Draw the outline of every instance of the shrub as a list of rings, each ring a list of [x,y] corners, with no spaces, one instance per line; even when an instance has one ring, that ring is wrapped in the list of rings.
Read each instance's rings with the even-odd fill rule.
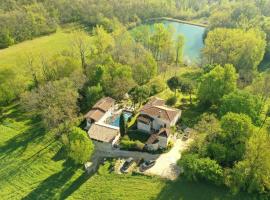
[[[209,158],[199,158],[198,154],[188,154],[183,156],[179,163],[182,168],[183,168],[185,177],[187,177],[187,179],[195,181],[200,180],[206,180],[212,182],[216,184],[221,184],[223,181],[223,171],[221,167],[216,161],[212,160]]]
[[[121,148],[121,149],[128,150],[141,150],[139,151],[143,150],[144,146],[144,143],[143,143],[138,140],[129,140],[131,139],[127,136],[124,136],[122,139],[120,144]]]
[[[168,98],[166,102],[167,105],[171,106],[175,105],[177,101],[177,97],[175,96],[171,96],[173,97]]]
[[[166,85],[160,78],[157,78],[153,79],[150,83],[149,81],[148,85],[150,89],[150,95],[152,96],[157,94],[165,90],[166,86]]]
[[[105,161],[107,162],[103,162],[105,163],[99,167],[98,172],[99,175],[108,175],[110,172],[113,166],[112,165],[109,161]]]
[[[242,113],[248,115],[256,125],[259,125],[261,120],[260,117],[260,113],[262,109],[263,104],[261,100],[258,96],[256,96],[244,91],[238,91],[234,92],[224,96],[222,100],[222,104],[220,108],[220,113],[222,116],[229,112],[240,113],[238,114]]]

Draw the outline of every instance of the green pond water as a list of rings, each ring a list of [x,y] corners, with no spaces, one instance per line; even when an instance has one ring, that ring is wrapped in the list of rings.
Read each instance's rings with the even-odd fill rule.
[[[176,22],[164,20],[158,23],[163,23],[166,27],[170,25],[174,27],[175,31],[175,37],[176,39],[179,34],[182,34],[184,36],[185,40],[184,51],[184,59],[186,63],[194,63],[199,62],[202,48],[204,47],[203,40],[203,36],[206,29],[206,28],[198,26],[187,24]],[[148,25],[152,27],[155,25],[153,24]]]

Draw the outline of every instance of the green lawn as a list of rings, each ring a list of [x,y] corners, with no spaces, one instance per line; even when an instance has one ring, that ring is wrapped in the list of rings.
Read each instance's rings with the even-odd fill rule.
[[[72,28],[68,28],[64,29],[60,29],[55,33],[48,36],[45,36],[31,40],[23,42],[19,44],[10,47],[6,49],[0,50],[0,68],[11,68],[15,70],[18,74],[26,72],[27,65],[26,64],[26,58],[30,55],[37,59],[43,56],[50,57],[61,52],[66,49],[70,48],[71,42]]]
[[[109,174],[111,175],[86,175],[81,167],[75,165],[71,162],[65,160],[61,150],[61,146],[54,138],[52,134],[45,131],[37,119],[32,119],[20,109],[19,105],[12,105],[3,109],[3,113],[0,118],[0,195],[2,200],[11,199],[67,199],[90,199],[105,200],[109,199],[116,200],[149,200],[153,199],[192,200],[224,200],[243,199],[248,200],[246,196],[231,197],[226,189],[203,183],[189,183],[182,180],[174,182],[169,182],[153,177]]]

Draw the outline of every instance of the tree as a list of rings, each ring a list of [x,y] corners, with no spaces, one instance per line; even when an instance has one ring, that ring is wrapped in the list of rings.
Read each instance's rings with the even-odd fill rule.
[[[220,138],[219,138],[217,143],[224,146],[226,149],[226,155],[225,159],[222,163],[231,167],[233,163],[242,159],[243,159],[246,149],[246,143],[252,134],[253,134],[254,128],[252,124],[251,120],[247,115],[241,114],[229,113],[222,117],[221,122],[222,133]]]
[[[174,96],[176,96],[176,92],[180,85],[180,81],[179,83],[180,80],[178,76],[175,76],[171,77],[168,81],[167,79],[167,84],[172,91],[174,91]]]
[[[225,29],[219,28],[209,32],[205,41],[205,47],[203,51],[204,58],[207,64],[217,64],[224,65],[228,63],[233,65],[236,69],[240,76],[245,82],[250,83],[253,77],[254,71],[256,71],[259,64],[262,60],[265,52],[265,35],[261,32],[254,30],[245,31],[238,29]]]
[[[103,89],[99,83],[97,86],[92,86],[87,88],[86,93],[86,101],[87,107],[91,107],[90,108],[100,99],[104,96],[103,91]]]
[[[261,114],[263,104],[261,100],[258,96],[256,96],[244,91],[236,90],[238,91],[236,91],[224,96],[220,107],[220,115],[224,115],[229,112],[240,113],[238,114],[242,113],[247,115],[252,119],[253,123],[258,124],[256,125],[260,124],[261,120],[260,114]]]
[[[134,81],[132,78],[132,72],[131,67],[127,65],[123,65],[119,63],[113,63],[109,66],[105,66],[104,73],[101,84],[104,90],[105,94],[114,98],[118,100],[121,100],[126,93],[135,85]]]
[[[140,85],[146,84],[148,82],[157,74],[157,64],[153,57],[152,57],[151,53],[147,52],[143,54],[140,54],[139,58],[137,59],[139,63],[134,64],[134,65],[132,68],[133,79]]]
[[[222,183],[223,179],[223,171],[220,165],[215,161],[208,158],[201,158],[196,154],[186,154],[188,155],[183,155],[183,157],[179,162],[180,167],[182,167],[184,172],[184,176],[188,179],[194,181],[203,180],[207,180],[212,182],[218,184]]]
[[[79,164],[83,164],[88,161],[89,161],[94,151],[94,145],[92,141],[88,138],[86,132],[77,127],[72,127],[69,133],[62,135],[62,141],[66,149],[68,157],[69,157],[77,163]]]
[[[133,103],[134,108],[135,108],[137,103],[139,103],[139,108],[143,102],[144,101],[150,96],[150,91],[148,87],[144,85],[145,86],[136,86],[130,90],[129,94],[130,94],[131,99]]]
[[[93,33],[93,49],[95,55],[100,56],[100,55],[108,53],[114,46],[115,44],[114,38],[108,33],[106,32],[102,26],[98,26],[94,28]]]
[[[163,80],[160,79],[162,78],[157,77],[153,79],[146,85],[149,87],[150,91],[150,96],[152,96],[161,92],[165,90],[166,89],[166,85]]]
[[[78,31],[74,33],[72,39],[73,37],[73,39],[72,43],[74,48],[76,52],[78,52],[80,57],[82,69],[83,69],[84,73],[86,73],[86,58],[89,54],[90,47],[89,42],[90,44],[89,37],[84,31]]]
[[[177,67],[180,62],[180,65],[183,61],[183,53],[184,43],[184,39],[183,35],[179,35],[177,38],[176,45],[176,57],[175,62]]]
[[[25,90],[27,81],[24,76],[19,75],[11,68],[6,68],[4,67],[0,69],[0,105],[7,105],[15,99]]]
[[[181,79],[179,80],[180,88],[181,92],[185,94],[188,94],[189,95],[190,103],[191,105],[192,103],[192,95],[194,92],[195,88],[194,84],[191,80],[185,79]]]
[[[1,30],[0,33],[0,49],[6,48],[13,44],[14,42],[14,41],[11,37],[7,30]]]
[[[263,103],[264,104],[266,103],[270,96],[270,72],[269,70],[267,71],[256,78],[251,86],[251,90],[253,94],[260,96],[261,100]]]
[[[226,184],[235,192],[242,190],[244,190],[250,193],[254,193],[265,194],[269,196],[270,186],[269,184],[270,182],[270,137],[266,132],[263,131],[253,135],[249,140],[247,144],[245,155],[243,160],[237,163],[232,170],[229,170],[228,175],[226,179]]]
[[[127,125],[123,111],[120,116],[119,126],[120,128],[120,133],[123,138],[127,132]]]
[[[21,95],[21,100],[22,104],[27,110],[32,111],[34,115],[41,116],[43,123],[47,129],[51,129],[56,127],[60,125],[60,124],[64,122],[71,121],[77,116],[78,107],[77,106],[77,100],[79,95],[75,87],[73,82],[66,78],[58,81],[49,82],[36,88],[31,91],[26,92]]]
[[[198,97],[201,103],[206,104],[219,104],[223,96],[235,90],[236,88],[236,83],[237,75],[236,75],[234,67],[231,65],[225,65],[223,69],[220,65],[214,68],[214,69],[204,75],[203,74],[202,80],[200,86],[199,85]]]

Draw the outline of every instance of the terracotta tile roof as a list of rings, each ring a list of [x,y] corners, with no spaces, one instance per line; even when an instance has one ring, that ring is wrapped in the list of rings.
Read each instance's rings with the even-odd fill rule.
[[[93,107],[85,116],[85,118],[94,120],[95,121],[99,121],[106,112],[114,105],[115,101],[115,100],[109,97],[105,97],[101,99],[100,99]]]
[[[181,112],[180,110],[168,107],[163,105],[162,106],[150,105],[152,106],[146,105],[148,106],[144,106],[141,111],[142,112],[150,116],[157,117],[164,120],[170,121],[174,120],[177,115]]]
[[[164,106],[165,104],[165,100],[155,97],[153,97],[147,102],[148,103],[144,105],[143,109],[146,109],[153,106]]]
[[[105,113],[105,112],[102,111],[98,109],[92,109],[94,110],[90,110],[85,116],[87,119],[91,119],[95,121],[98,121],[102,118]]]
[[[109,126],[95,123],[96,124],[92,124],[88,132],[88,134],[90,138],[98,141],[111,143],[115,138],[115,137],[119,135],[119,129],[113,128]]]
[[[158,139],[158,135],[156,134],[152,134],[148,139],[146,143],[147,144],[151,144],[155,143]]]
[[[115,101],[115,100],[110,97],[105,97],[101,99],[93,106],[93,109],[99,109],[105,112],[107,111],[114,105]]]

